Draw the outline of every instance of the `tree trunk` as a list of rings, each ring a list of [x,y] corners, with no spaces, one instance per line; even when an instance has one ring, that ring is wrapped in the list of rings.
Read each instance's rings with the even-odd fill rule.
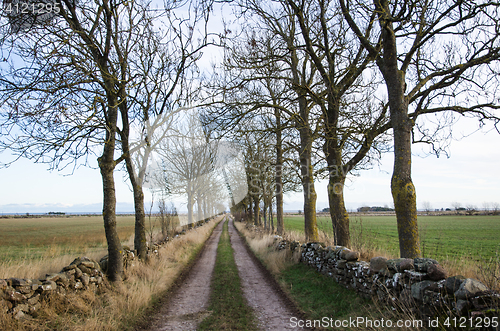
[[[264,202],[263,213],[264,225],[264,229],[268,230],[267,219],[267,205],[265,197],[263,200]]]
[[[252,204],[253,200],[248,194],[247,196],[248,205],[247,212],[248,212],[246,221],[249,222],[251,222],[253,219],[253,211]]]
[[[115,166],[114,156],[115,148],[115,141],[117,114],[116,108],[109,106],[108,111],[106,139],[102,155],[98,160],[101,175],[103,183],[103,216],[105,232],[108,246],[108,258],[107,275],[109,280],[113,282],[117,281],[121,281],[123,270],[123,260],[121,243],[117,232],[116,223],[116,202],[115,187],[113,173]]]
[[[301,141],[300,152],[301,176],[303,189],[304,203],[304,225],[306,240],[309,241],[318,241],[319,237],[318,234],[316,214],[316,203],[317,195],[315,191],[313,171],[311,160],[312,139],[310,129],[307,125],[303,125],[300,129],[300,137]]]
[[[411,177],[411,131],[413,124],[408,115],[408,101],[405,95],[405,73],[398,69],[397,50],[396,40],[391,21],[388,15],[389,11],[387,0],[373,0],[377,9],[382,32],[384,55],[382,60],[377,62],[387,85],[390,114],[394,138],[394,167],[391,182],[391,189],[396,213],[400,248],[400,256],[404,258],[414,258],[421,256],[419,241],[416,202],[416,192]]]
[[[187,197],[188,219],[188,227],[189,229],[193,221],[193,191],[192,193],[189,186],[188,188]]]
[[[161,197],[158,202],[159,215],[161,224],[162,238],[165,239],[168,235],[168,225],[166,211],[166,205],[165,198]]]
[[[141,260],[145,260],[147,256],[146,234],[145,215],[143,184],[143,180],[144,174],[137,176],[138,172],[135,171],[129,147],[130,124],[129,120],[127,103],[123,101],[120,104],[120,109],[123,129],[120,132],[122,151],[125,158],[126,167],[133,190],[135,217],[135,228],[134,247],[138,256]],[[146,165],[149,157],[149,149],[145,154],[143,161]],[[126,99],[126,95],[121,95],[122,100]]]
[[[343,167],[342,148],[338,138],[338,125],[340,110],[339,97],[330,85],[328,96],[328,101],[327,110],[325,116],[325,135],[326,135],[324,147],[329,175],[329,181],[327,189],[329,201],[330,213],[334,236],[334,244],[347,247],[350,246],[349,217],[344,202],[344,198],[343,194],[345,181],[348,170]]]
[[[129,177],[133,190],[134,201],[135,215],[135,228],[134,247],[137,253],[137,255],[141,260],[145,260],[147,255],[146,234],[145,216],[144,199],[144,195],[142,186],[139,182],[135,174],[133,166],[131,157],[127,146],[127,150],[124,150],[125,155],[128,155],[125,158],[126,166]]]
[[[389,101],[391,112],[391,122],[393,127],[394,143],[394,168],[391,183],[391,190],[393,198],[397,220],[400,249],[400,256],[406,258],[415,258],[421,255],[419,244],[416,199],[416,191],[411,178],[411,124],[407,114],[408,104],[397,99],[394,103]],[[394,89],[393,84],[388,84],[388,90]],[[395,84],[404,86],[404,81],[400,81]],[[403,90],[400,86],[399,90]]]
[[[202,193],[198,192],[197,197],[197,210],[198,208],[197,217],[197,221],[199,221],[203,220],[202,203],[202,199],[201,194]]]
[[[274,225],[273,216],[272,199],[269,205],[269,221],[271,229],[271,232],[274,233]]]
[[[317,196],[315,190],[313,168],[311,160],[312,152],[312,143],[313,139],[310,125],[309,112],[305,92],[301,86],[307,85],[305,77],[300,78],[299,67],[299,62],[295,46],[292,41],[293,37],[287,41],[289,50],[291,51],[291,68],[293,77],[292,81],[292,85],[298,97],[299,117],[296,121],[296,126],[300,135],[300,142],[299,153],[301,177],[304,199],[304,224],[306,240],[311,241],[318,241],[318,235],[316,212],[316,202]]]
[[[135,221],[135,226],[134,247],[136,251],[138,256],[140,260],[145,260],[147,256],[146,231],[145,218],[144,199],[144,195],[143,191],[142,186],[132,184],[134,188],[133,192],[134,194]]]
[[[210,217],[209,214],[207,199],[206,196],[203,200],[204,219],[205,220],[209,218]]]
[[[254,205],[254,224],[255,226],[259,226],[260,224],[260,205],[259,207],[260,202],[257,196],[255,196],[253,197]]]
[[[341,175],[337,176],[330,174],[328,188],[328,193],[330,213],[333,229],[335,245],[350,247],[349,216],[345,207],[343,193],[345,181],[345,176]]]
[[[282,138],[281,119],[281,115],[279,110],[275,108],[276,126],[277,124],[276,135],[276,170],[275,174],[276,192],[276,214],[277,218],[276,222],[277,230],[278,235],[283,235],[285,229],[284,225],[283,212],[283,181],[282,177],[283,163]]]
[[[319,238],[318,234],[316,212],[316,205],[317,195],[315,191],[313,167],[312,162],[312,145],[313,139],[309,121],[309,112],[306,99],[302,92],[298,90],[299,110],[300,118],[297,124],[300,136],[300,142],[299,155],[302,186],[303,186],[304,206],[304,225],[306,240],[309,241],[318,241]]]

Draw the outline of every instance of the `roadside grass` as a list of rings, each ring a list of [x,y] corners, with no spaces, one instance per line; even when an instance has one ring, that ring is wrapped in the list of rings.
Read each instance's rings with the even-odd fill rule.
[[[104,230],[102,216],[58,216],[54,217],[14,218],[0,218],[0,279],[13,277],[22,278],[39,278],[48,273],[57,273],[77,256],[85,256],[97,260],[107,254],[107,245]],[[122,216],[117,215],[117,230],[123,246],[133,248],[135,217],[126,215]],[[152,232],[154,241],[161,236],[161,230],[154,217],[153,224],[149,224],[150,220],[146,219],[148,228],[147,235],[149,241]]]
[[[198,325],[198,330],[257,330],[255,319],[252,309],[248,306],[241,287],[241,283],[230,242],[228,230],[228,222],[226,221],[223,226],[223,231],[221,235],[217,250],[217,256],[213,273],[211,287],[211,292],[208,310],[213,312]]]
[[[310,267],[301,263],[290,266],[282,271],[278,278],[299,305],[304,308],[305,313],[313,319],[320,319],[324,317],[339,319],[344,319],[350,316],[361,316],[366,312],[363,307],[371,304],[371,300],[361,298],[355,292],[342,287],[332,279],[317,272]]]
[[[59,253],[52,254],[39,258],[34,258],[28,255],[21,258],[7,260],[0,263],[0,279],[6,279],[12,277],[26,279],[38,279],[50,273],[56,273],[60,272],[62,268],[70,264],[77,256],[85,256],[97,261],[108,253],[106,248],[103,247],[96,249],[61,251],[59,247],[55,246],[49,251]]]
[[[466,277],[478,279],[493,289],[500,289],[500,242],[497,237],[500,232],[500,216],[481,216],[448,215],[444,216],[419,216],[418,220],[422,252],[422,256],[435,259],[440,262],[451,275],[462,275]],[[357,250],[361,253],[362,259],[369,261],[372,256],[384,256],[388,258],[399,258],[399,245],[397,231],[397,225],[395,216],[365,216],[353,215],[350,221],[350,226],[352,249]],[[286,229],[303,233],[304,221],[302,216],[295,216],[287,215],[284,220]],[[318,216],[318,230],[328,233],[322,237],[329,237],[333,231],[329,216]]]
[[[50,297],[50,305],[45,305],[40,308],[37,318],[18,321],[0,310],[0,330],[34,330],[38,331],[63,330],[93,331],[98,330],[111,331],[134,330],[136,323],[140,320],[147,319],[148,309],[157,302],[166,293],[180,273],[195,257],[215,227],[218,221],[212,221],[207,224],[189,231],[185,234],[169,242],[159,250],[159,257],[151,259],[148,263],[140,262],[126,270],[126,280],[118,284],[103,286],[98,294],[88,291],[82,291],[79,295],[73,294],[64,297],[55,295]]]
[[[321,330],[380,330],[380,328],[368,325],[368,321],[378,321],[390,319],[395,325],[398,320],[409,321],[415,321],[415,317],[407,313],[390,311],[387,307],[381,306],[369,299],[362,298],[354,291],[343,287],[330,278],[317,272],[312,268],[299,262],[300,255],[296,253],[292,254],[289,250],[276,251],[272,245],[273,239],[272,235],[261,232],[256,233],[245,228],[245,224],[235,222],[238,231],[242,233],[251,249],[273,275],[282,288],[296,305],[305,315],[304,325]],[[411,326],[407,327],[403,326],[397,330],[420,330],[420,328]],[[351,320],[356,321],[361,318],[364,324],[352,324]],[[298,320],[290,322],[297,325]]]
[[[304,312],[313,327],[323,330],[381,330],[376,325],[384,319],[386,326],[391,320],[391,325],[396,326],[399,321],[418,323],[416,318],[406,312],[396,312],[375,303],[370,299],[360,297],[355,291],[342,287],[332,279],[315,271],[310,267],[299,263],[293,265],[282,271],[278,278],[282,286]],[[397,330],[420,330],[422,328],[404,325]]]

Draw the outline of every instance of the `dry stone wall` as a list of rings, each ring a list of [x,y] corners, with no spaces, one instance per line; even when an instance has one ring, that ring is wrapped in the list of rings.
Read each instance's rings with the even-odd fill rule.
[[[0,310],[11,314],[17,319],[21,319],[27,317],[36,317],[41,305],[42,300],[49,301],[50,296],[55,294],[65,296],[68,292],[77,293],[80,291],[87,290],[96,291],[107,282],[105,273],[107,268],[108,256],[104,256],[99,262],[93,260],[86,257],[78,257],[69,265],[63,268],[59,273],[51,274],[47,274],[43,277],[39,279],[24,279],[18,278],[0,279]],[[123,245],[123,257],[124,269],[134,265],[137,261],[136,253]],[[147,256],[158,256],[159,248],[170,240],[170,238],[166,238],[148,247]],[[211,218],[195,223],[192,228],[196,228],[209,221],[214,218]],[[179,233],[175,235],[172,239],[184,234],[188,229],[187,227]]]
[[[15,318],[19,319],[24,317],[27,314],[35,317],[41,305],[41,301],[47,298],[53,293],[57,293],[63,295],[70,291],[75,291],[87,289],[95,290],[102,284],[105,277],[98,262],[85,257],[75,259],[70,265],[63,268],[60,273],[52,274],[48,274],[44,277],[40,279],[22,279],[18,278],[0,279],[0,309],[13,314]]]
[[[406,308],[426,323],[439,316],[443,322],[447,317],[454,318],[464,318],[468,321],[483,321],[487,318],[500,320],[500,294],[488,288],[478,280],[459,276],[448,277],[446,270],[435,260],[427,258],[403,259],[388,259],[384,257],[373,257],[370,262],[359,261],[360,254],[345,247],[337,246],[323,248],[321,244],[312,242],[300,245],[296,242],[289,242],[277,237],[276,244],[276,249],[300,249],[302,262],[314,268],[319,272],[330,277],[343,286],[357,291],[361,296],[377,300],[396,309]],[[500,330],[500,327],[490,328],[492,330]]]

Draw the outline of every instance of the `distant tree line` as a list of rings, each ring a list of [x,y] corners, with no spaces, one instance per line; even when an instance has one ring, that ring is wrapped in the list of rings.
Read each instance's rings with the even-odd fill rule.
[[[368,207],[369,206],[358,207],[357,210],[359,212],[373,212],[390,211],[394,211],[394,209],[393,208],[376,206]]]

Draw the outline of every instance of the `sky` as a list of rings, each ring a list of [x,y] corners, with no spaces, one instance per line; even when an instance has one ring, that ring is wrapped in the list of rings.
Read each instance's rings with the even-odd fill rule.
[[[443,154],[439,158],[428,154],[425,146],[413,145],[412,174],[417,194],[417,208],[422,209],[426,201],[434,208],[451,208],[453,203],[458,202],[464,207],[473,205],[477,208],[483,208],[486,203],[500,203],[500,175],[498,171],[500,163],[500,134],[493,130],[490,126],[465,138],[451,142],[449,159]],[[28,160],[21,159],[8,168],[0,168],[0,214],[61,212],[74,213],[100,213],[102,209],[102,183],[96,160],[90,162],[95,168],[79,167],[70,175],[71,170],[60,171],[48,171],[45,164],[35,164]],[[382,158],[379,165],[370,170],[361,171],[359,177],[350,177],[345,188],[345,201],[347,209],[352,211],[362,206],[393,206],[390,188],[393,160],[393,153],[386,153]],[[115,174],[117,202],[117,211],[122,213],[133,212],[133,196],[125,172],[118,170]],[[454,137],[467,136],[477,128],[477,122],[469,119],[460,119],[453,129]],[[285,195],[284,209],[290,211],[303,210],[302,192]],[[327,182],[316,182],[316,190],[318,194],[317,209],[321,210],[329,205],[326,190]],[[207,65],[220,55],[205,54],[202,59]],[[220,20],[225,14],[214,12],[215,19],[211,24],[220,25]],[[11,158],[8,154],[0,154],[0,163]],[[151,200],[151,194],[146,191],[146,200]],[[183,206],[179,205],[178,209],[183,210]]]
[[[460,203],[462,207],[473,206],[480,209],[484,208],[486,203],[500,203],[500,175],[498,171],[500,164],[500,135],[495,131],[484,129],[457,141],[451,141],[449,158],[442,154],[438,159],[435,155],[430,155],[420,144],[413,144],[412,169],[412,178],[416,188],[418,209],[424,209],[424,203],[428,202],[433,209],[452,208],[454,203]],[[393,207],[390,185],[394,158],[392,153],[388,153],[383,156],[380,165],[366,171],[361,171],[359,177],[351,177],[350,183],[346,183],[344,193],[347,211],[353,211],[362,206],[386,206]],[[477,126],[475,120],[461,120],[454,128],[454,132],[457,136],[466,135],[474,131]],[[326,193],[326,182],[316,184],[316,190],[318,194],[317,206],[318,210],[328,206],[328,199]],[[288,197],[288,203],[285,209],[294,210],[303,209],[300,194],[295,194]]]
[[[429,202],[432,208],[451,208],[455,201],[466,207],[473,204],[476,208],[484,208],[485,203],[500,203],[500,175],[498,171],[500,163],[500,134],[493,130],[484,129],[463,139],[451,142],[450,157],[428,155],[420,145],[413,145],[412,176],[417,192],[417,207],[422,210],[424,202]],[[83,167],[76,168],[71,176],[67,174],[71,171],[47,171],[47,165],[35,164],[28,160],[21,159],[8,168],[0,169],[0,214],[61,212],[74,213],[99,213],[102,209],[102,184],[99,170]],[[383,156],[380,164],[372,169],[360,172],[360,176],[351,178],[346,185],[345,192],[346,209],[353,211],[362,206],[393,206],[390,185],[393,162],[393,153],[388,153]],[[124,172],[115,172],[117,203],[117,212],[133,212],[133,197]],[[290,211],[303,210],[302,193],[286,194],[284,209]],[[473,120],[461,121],[454,127],[454,133],[457,137],[471,133],[477,125]],[[316,190],[318,194],[317,209],[321,210],[329,205],[326,193],[326,182],[316,182]],[[0,160],[5,161],[9,155],[0,154]],[[151,193],[146,193],[146,200],[151,201]],[[184,207],[178,204],[178,209],[182,211]]]

